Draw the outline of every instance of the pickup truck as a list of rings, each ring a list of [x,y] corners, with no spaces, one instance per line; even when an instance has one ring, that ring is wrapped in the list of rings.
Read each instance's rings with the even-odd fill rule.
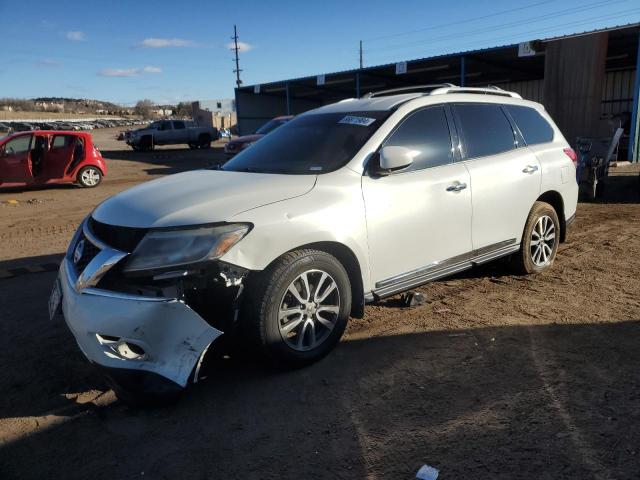
[[[187,144],[191,149],[202,148],[209,148],[212,141],[217,140],[219,136],[218,130],[212,127],[202,127],[195,125],[193,121],[177,120],[161,120],[152,123],[148,126],[142,129],[134,130],[128,133],[125,138],[127,144],[137,151],[150,151],[157,145]]]

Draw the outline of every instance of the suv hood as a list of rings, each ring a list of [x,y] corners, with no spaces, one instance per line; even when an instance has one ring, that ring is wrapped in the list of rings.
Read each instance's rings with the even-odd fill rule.
[[[315,175],[285,175],[250,173],[215,170],[198,170],[169,176],[139,185],[114,196],[99,205],[94,211],[92,215],[95,220],[112,225],[142,228],[153,228],[183,226],[228,221],[235,215],[261,206],[306,194],[314,187],[316,180]]]

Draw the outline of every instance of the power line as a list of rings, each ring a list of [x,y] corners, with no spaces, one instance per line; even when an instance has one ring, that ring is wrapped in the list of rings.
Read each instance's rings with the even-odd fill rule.
[[[564,27],[571,26],[577,27],[578,26],[590,24],[595,21],[602,20],[612,20],[621,17],[627,18],[629,14],[640,13],[640,8],[638,8],[617,12],[609,15],[593,17],[576,21],[539,29],[532,30],[506,36],[497,37],[483,41],[484,44],[491,46],[514,39],[520,39],[527,35],[536,35],[548,31],[554,31]],[[475,42],[471,43],[462,44],[456,47],[457,50],[467,47],[477,47],[478,43],[476,40]],[[382,64],[390,62],[380,61]]]
[[[393,45],[371,49],[367,49],[367,52],[373,52],[394,50],[427,43],[431,43],[460,37],[460,33],[454,33],[436,37],[428,38],[413,42]],[[523,25],[522,19],[515,21],[464,32],[465,36],[508,29],[516,26]],[[526,19],[527,24],[534,22],[551,18],[563,17],[567,15],[575,15],[575,8],[569,8]],[[596,9],[605,6],[609,6],[615,4],[627,2],[629,0],[605,1],[600,1],[587,4],[581,7],[581,11]]]
[[[470,18],[463,20],[441,24],[435,26],[403,32],[365,39],[365,41],[375,41],[388,38],[407,35],[424,31],[428,31],[445,27],[462,24],[478,20],[495,17],[496,16],[514,12],[532,8],[544,4],[552,3],[555,0],[547,0],[516,8],[505,10],[482,16]]]

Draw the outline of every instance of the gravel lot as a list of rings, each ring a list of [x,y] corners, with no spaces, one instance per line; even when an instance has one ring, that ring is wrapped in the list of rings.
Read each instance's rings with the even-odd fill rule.
[[[295,372],[275,372],[253,362],[234,358],[207,366],[208,379],[190,389],[179,405],[134,411],[121,404],[81,355],[62,321],[48,322],[46,300],[56,273],[26,273],[18,267],[43,265],[58,260],[80,220],[103,199],[133,185],[163,175],[215,164],[222,160],[221,143],[209,151],[163,148],[151,153],[134,153],[112,138],[116,131],[102,130],[93,134],[110,167],[109,175],[98,189],[84,190],[70,186],[0,192],[0,270],[17,273],[0,280],[0,478],[76,478],[80,479],[185,478],[255,479],[276,478],[333,478],[410,479],[424,462],[441,470],[440,479],[558,478],[632,479],[640,472],[640,296],[640,184],[635,166],[615,169],[604,202],[579,205],[578,217],[550,272],[534,277],[513,276],[504,261],[421,287],[428,303],[411,309],[402,309],[396,297],[369,308],[363,320],[352,320],[342,344],[325,361]]]

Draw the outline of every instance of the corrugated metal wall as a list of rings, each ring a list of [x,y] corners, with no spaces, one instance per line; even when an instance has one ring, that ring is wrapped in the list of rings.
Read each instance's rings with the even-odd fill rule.
[[[525,99],[534,101],[539,103],[543,103],[543,79],[538,80],[534,80],[515,82],[510,82],[498,85],[503,89],[510,91],[513,91],[519,94]]]
[[[633,101],[633,91],[636,73],[634,69],[611,71],[606,73],[603,87],[602,100],[602,114],[616,114],[624,112],[631,112]],[[526,81],[502,83],[498,86],[503,89],[519,93],[525,99],[535,101],[540,103],[544,103],[543,90],[543,79]]]
[[[605,78],[603,89],[602,114],[616,114],[624,112],[631,112],[633,103],[633,93],[635,78],[635,70],[632,69],[628,70],[623,70],[607,72]]]

